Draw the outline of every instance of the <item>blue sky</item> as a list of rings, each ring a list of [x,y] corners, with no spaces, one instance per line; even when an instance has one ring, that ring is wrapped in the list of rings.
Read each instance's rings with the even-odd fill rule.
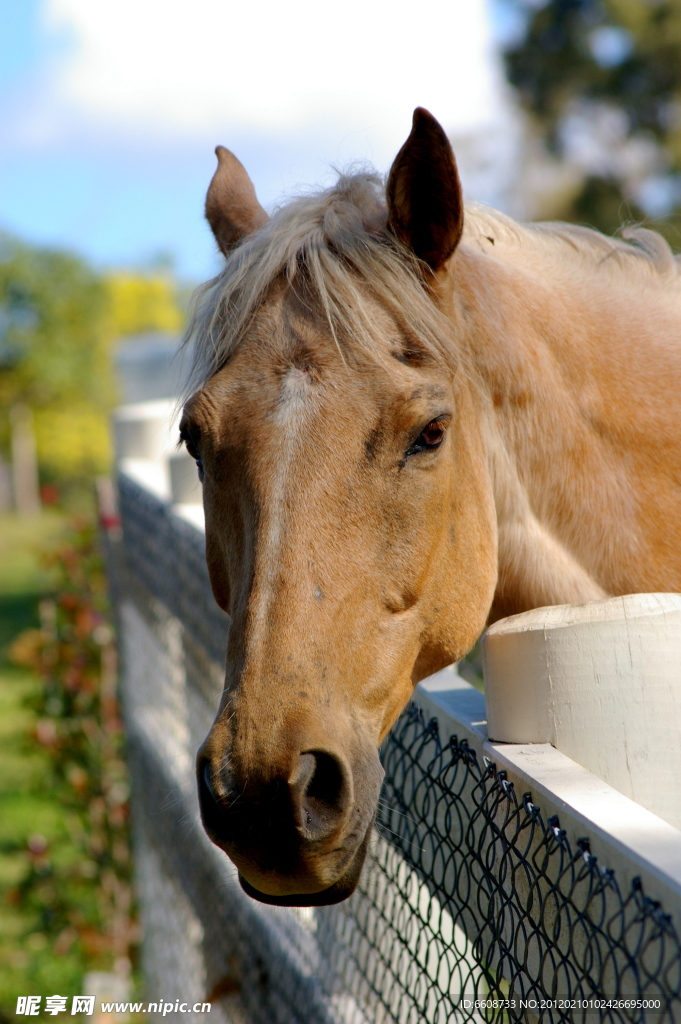
[[[218,265],[214,246],[202,218],[203,197],[214,168],[213,146],[221,142],[234,150],[251,173],[262,202],[268,207],[300,185],[316,185],[332,179],[330,166],[368,159],[383,171],[408,132],[412,107],[426,104],[450,132],[465,132],[494,119],[500,72],[490,43],[486,0],[451,0],[432,6],[428,26],[401,17],[394,2],[346,0],[342,10],[310,0],[285,5],[269,0],[248,6],[222,0],[50,0],[6,0],[0,7],[0,227],[30,241],[73,249],[102,266],[148,266],[161,255],[173,255],[180,276],[196,282],[210,275]]]

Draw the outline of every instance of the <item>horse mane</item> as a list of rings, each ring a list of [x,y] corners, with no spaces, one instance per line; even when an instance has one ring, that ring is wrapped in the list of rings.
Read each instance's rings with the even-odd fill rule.
[[[187,396],[202,386],[228,361],[275,280],[285,278],[290,284],[302,279],[311,288],[342,355],[352,344],[375,356],[385,350],[385,339],[372,320],[369,292],[384,304],[411,337],[430,354],[451,364],[456,359],[451,340],[451,326],[429,297],[423,286],[423,266],[387,232],[383,179],[371,172],[342,174],[332,188],[299,197],[278,209],[264,226],[233,249],[222,272],[198,291],[183,345],[192,347],[192,368],[187,385]],[[641,269],[663,279],[677,274],[678,266],[666,241],[659,234],[643,228],[625,229],[624,238],[609,238],[589,228],[562,223],[521,224],[483,204],[466,203],[463,242],[511,264],[533,254],[543,262],[576,263],[589,269],[617,266],[620,273],[633,272],[640,281]],[[482,243],[494,241],[494,251]]]
[[[564,264],[568,262],[591,272],[595,269],[615,269],[620,276],[633,273],[639,282],[641,273],[650,273],[654,279],[667,279],[678,275],[679,265],[668,243],[659,233],[638,225],[623,226],[620,237],[609,237],[589,227],[562,222],[543,222],[519,223],[506,215],[476,202],[466,204],[463,241],[474,244],[482,239],[492,238],[509,248],[509,262],[516,258],[519,250]],[[484,251],[490,253],[489,246]]]

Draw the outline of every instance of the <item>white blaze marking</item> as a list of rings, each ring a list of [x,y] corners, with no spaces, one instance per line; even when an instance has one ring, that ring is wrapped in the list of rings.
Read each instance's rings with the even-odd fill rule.
[[[304,414],[309,396],[309,378],[307,372],[296,367],[291,367],[282,380],[278,406],[274,418],[277,423],[281,425],[285,432],[291,436],[299,434],[300,418]]]
[[[267,527],[261,538],[262,550],[259,565],[263,585],[260,591],[260,599],[256,614],[259,626],[264,623],[274,597],[272,586],[278,567],[280,551],[283,537],[283,525],[285,502],[301,432],[305,424],[306,413],[309,407],[309,379],[305,371],[293,367],[283,376],[277,408],[272,418],[276,425],[280,442],[276,450],[269,500]]]

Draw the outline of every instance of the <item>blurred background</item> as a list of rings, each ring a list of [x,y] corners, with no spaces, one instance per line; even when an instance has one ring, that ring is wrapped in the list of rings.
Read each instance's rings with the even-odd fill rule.
[[[270,209],[299,190],[332,182],[336,168],[367,161],[384,173],[409,131],[412,108],[423,104],[439,118],[454,143],[466,194],[522,219],[565,219],[614,233],[632,221],[656,228],[676,247],[681,247],[681,0],[450,0],[419,9],[371,0],[348,0],[340,7],[298,0],[291,4],[196,0],[190,5],[156,0],[5,0],[0,6],[0,884],[0,1021],[13,1020],[19,994],[79,994],[87,982],[134,991],[138,934],[134,908],[122,731],[116,699],[116,658],[97,537],[95,483],[110,471],[109,415],[118,404],[170,397],[177,392],[179,365],[173,361],[194,287],[220,269],[215,247],[201,214],[217,142],[232,147],[250,172],[262,203]]]

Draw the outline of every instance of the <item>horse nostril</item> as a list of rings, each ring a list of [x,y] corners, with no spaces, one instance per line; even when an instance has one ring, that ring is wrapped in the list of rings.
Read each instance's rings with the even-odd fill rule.
[[[306,799],[311,802],[321,802],[339,811],[344,809],[346,790],[346,781],[343,767],[338,759],[328,753],[320,752],[314,752],[316,764],[314,772],[309,782],[305,792]]]
[[[349,770],[338,757],[323,751],[311,751],[300,754],[298,764],[289,779],[289,787],[296,826],[308,839],[320,839],[332,833],[341,824],[352,801],[352,787]]]
[[[197,777],[199,801],[204,822],[210,819],[214,825],[222,813],[221,801],[216,791],[210,762],[208,758],[200,760],[197,764]]]
[[[205,761],[200,776],[204,788],[213,801],[217,802],[216,794],[213,786],[210,762]]]
[[[224,844],[230,840],[232,827],[230,823],[229,808],[224,798],[220,794],[222,780],[215,777],[209,757],[200,756],[197,762],[197,785],[201,818],[205,829],[212,841],[224,849]]]

